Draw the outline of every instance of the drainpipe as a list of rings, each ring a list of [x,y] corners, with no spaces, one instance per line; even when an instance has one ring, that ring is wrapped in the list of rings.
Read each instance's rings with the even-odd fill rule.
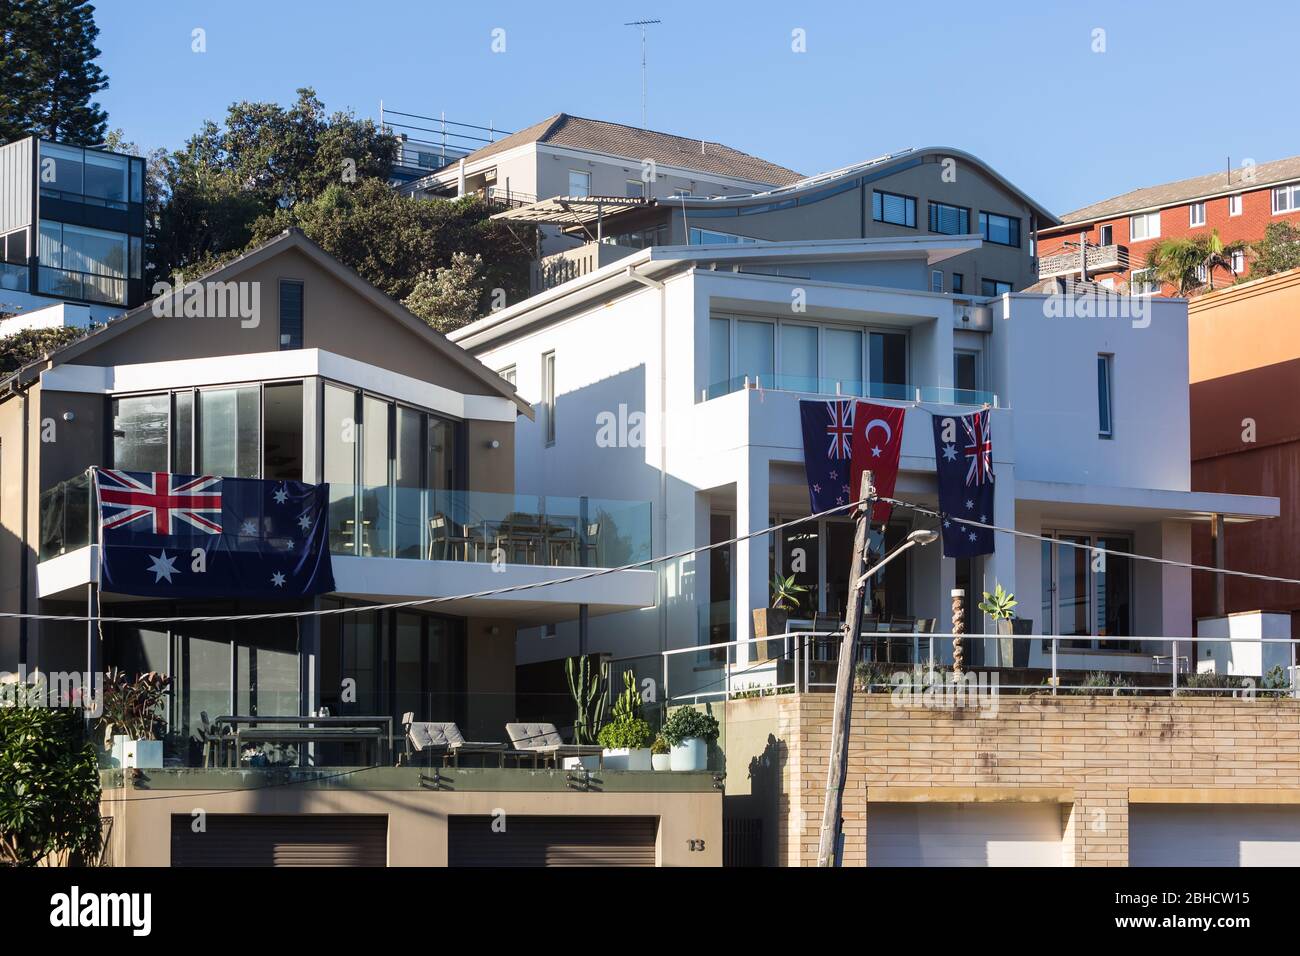
[[[1080,271],[1081,279],[1081,283],[1087,283],[1088,273],[1086,261],[1086,253],[1088,244],[1087,233],[1081,232],[1079,236]]]
[[[466,185],[465,164],[463,157],[458,163],[457,186],[457,198],[462,198],[465,194]]]
[[[659,458],[659,513],[658,518],[661,534],[661,546],[665,554],[668,550],[667,535],[667,484],[666,463],[667,441],[667,408],[666,393],[667,383],[666,360],[667,347],[666,320],[666,286],[664,282],[639,274],[634,266],[629,265],[626,270],[627,278],[659,291],[660,316],[659,391],[660,439]],[[659,613],[660,647],[661,651],[667,650],[666,589],[666,575],[661,572],[659,580]]]
[[[30,545],[29,520],[29,439],[30,435],[29,420],[29,394],[24,390],[19,396],[22,421],[21,484],[21,537],[19,579],[19,611],[24,614],[28,613],[29,571],[29,549]],[[29,649],[29,622],[25,617],[19,619],[19,640],[18,661],[20,673],[27,669]]]
[[[1211,529],[1213,556],[1213,564],[1216,569],[1222,571],[1225,566],[1225,543],[1224,536],[1225,528],[1223,515],[1215,513],[1212,517]],[[1224,574],[1215,574],[1214,589],[1213,614],[1217,616],[1224,616],[1226,612],[1226,582]]]

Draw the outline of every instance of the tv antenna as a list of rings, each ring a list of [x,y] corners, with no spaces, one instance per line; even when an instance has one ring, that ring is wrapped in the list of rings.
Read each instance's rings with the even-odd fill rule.
[[[647,128],[646,111],[646,26],[659,24],[663,21],[656,19],[644,19],[625,23],[624,25],[638,27],[640,31],[641,49],[641,109],[642,129]]]

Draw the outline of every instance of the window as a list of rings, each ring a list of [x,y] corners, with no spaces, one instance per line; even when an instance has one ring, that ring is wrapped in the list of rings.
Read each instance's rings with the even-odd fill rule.
[[[639,180],[627,180],[625,183],[625,195],[630,198],[643,198],[646,194],[646,184]]]
[[[973,392],[979,389],[979,352],[964,350],[954,350],[954,388],[962,392]]]
[[[1275,187],[1272,191],[1272,212],[1276,214],[1300,211],[1300,182]]]
[[[1021,243],[1020,231],[1021,223],[1018,218],[992,213],[980,212],[980,228],[985,240],[997,244],[1019,247]]]
[[[708,396],[712,397],[730,391],[730,357],[731,353],[730,342],[730,320],[726,318],[711,318],[709,326],[710,341],[709,346],[709,380],[707,384],[709,391]]]
[[[279,350],[295,350],[303,348],[304,285],[299,281],[281,280],[279,284]]]
[[[916,228],[916,198],[882,191],[873,191],[872,200],[873,217],[875,221]]]
[[[1235,194],[1228,197],[1228,210],[1230,216],[1238,216],[1242,214],[1242,194]]]
[[[1132,295],[1158,295],[1160,291],[1160,282],[1154,279],[1152,270],[1146,269],[1144,270],[1134,270],[1131,274],[1130,284]]]
[[[775,360],[774,347],[774,324],[767,322],[748,320],[737,320],[736,326],[737,377],[746,376],[752,382],[757,379],[759,383],[774,387]]]
[[[568,190],[567,195],[570,197],[585,197],[590,195],[590,173],[581,171],[571,170],[568,173]]]
[[[931,275],[931,291],[937,293],[943,293],[943,272],[938,270],[932,270]]]
[[[338,553],[355,553],[355,491],[357,464],[356,419],[356,393],[352,390],[326,383],[324,389],[323,428],[322,432],[323,466],[322,478],[329,486],[330,548]]]
[[[512,365],[500,370],[498,374],[507,382],[512,385],[517,385],[517,367]]]
[[[1098,244],[1104,246],[1113,244],[1113,225],[1107,224],[1099,227],[1099,237]]]
[[[758,239],[706,229],[691,227],[689,231],[689,245],[715,245],[750,244],[758,242]]]
[[[197,459],[194,473],[239,478],[255,478],[259,476],[261,435],[260,387],[254,385],[228,388],[205,389],[199,392],[196,438]]]
[[[905,400],[911,397],[907,386],[908,376],[907,371],[906,334],[896,333],[871,332],[869,336],[869,364],[870,378],[869,397]]]
[[[1130,238],[1134,241],[1153,239],[1160,237],[1160,211],[1130,216]]]
[[[170,395],[157,395],[116,398],[112,401],[113,468],[130,471],[165,472],[170,471],[168,455]]]
[[[1208,267],[1205,263],[1201,263],[1195,266],[1195,274],[1197,281],[1203,284],[1208,283],[1209,275]]]
[[[28,262],[28,251],[27,230],[23,228],[10,233],[0,241],[0,259],[7,263],[26,266]]]
[[[545,426],[545,440],[548,445],[554,444],[556,437],[556,423],[555,419],[556,405],[556,386],[555,382],[556,364],[554,352],[547,352],[542,357],[542,401],[544,408]]]
[[[1133,653],[1139,649],[1138,643],[1128,639],[1132,634],[1133,595],[1132,552],[1132,537],[1126,534],[1046,533],[1052,540],[1041,543],[1041,603],[1042,633],[1073,638],[1059,643],[1063,649],[1101,650]],[[1051,641],[1044,640],[1042,645],[1044,653],[1050,653]]]
[[[1097,359],[1097,381],[1099,425],[1099,436],[1103,438],[1113,438],[1113,356],[1108,354],[1098,354]]]
[[[822,356],[822,366],[823,390],[828,393],[859,395],[864,394],[864,382],[863,332],[851,329],[828,328],[823,331]]]
[[[952,235],[963,235],[969,233],[970,213],[969,209],[936,202],[929,202],[929,230],[933,232]]]
[[[1206,221],[1206,208],[1204,202],[1194,202],[1189,205],[1189,225],[1192,227],[1204,226]]]
[[[960,273],[953,273],[952,278],[951,291],[954,293],[964,293],[964,275]]]
[[[301,481],[303,476],[303,386],[301,382],[266,384],[263,397],[263,452],[262,479]]]
[[[40,261],[40,291],[76,299],[125,304],[128,261],[128,237],[124,234],[42,220],[39,229],[38,257]]]
[[[986,296],[998,296],[1012,292],[1011,283],[1001,280],[985,278],[981,280],[981,295]]]
[[[780,328],[781,344],[781,387],[789,391],[818,392],[818,330],[816,326],[790,324],[782,324]]]
[[[1245,252],[1241,250],[1232,252],[1231,263],[1231,268],[1233,273],[1238,275],[1245,272],[1246,264]]]

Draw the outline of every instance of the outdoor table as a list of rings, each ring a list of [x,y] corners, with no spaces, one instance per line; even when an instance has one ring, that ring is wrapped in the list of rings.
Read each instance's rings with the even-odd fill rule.
[[[392,716],[383,715],[336,715],[324,716],[302,715],[221,715],[211,722],[213,727],[228,726],[234,730],[233,740],[236,746],[235,755],[232,765],[238,766],[241,733],[239,727],[246,724],[250,729],[264,724],[291,724],[298,728],[313,727],[324,729],[329,727],[358,728],[374,727],[378,734],[380,727],[387,742],[387,755],[391,759],[393,752]]]
[[[377,750],[384,742],[384,731],[378,727],[336,726],[321,727],[305,727],[271,728],[253,727],[237,729],[235,735],[235,765],[238,766],[244,743],[304,743],[361,741],[369,746],[372,742]],[[366,765],[377,765],[372,758]],[[368,752],[367,757],[374,757],[373,752]]]

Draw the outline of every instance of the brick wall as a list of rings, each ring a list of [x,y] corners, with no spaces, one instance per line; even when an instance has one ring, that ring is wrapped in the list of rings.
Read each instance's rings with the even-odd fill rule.
[[[866,840],[872,800],[933,802],[1054,801],[1061,805],[1065,863],[1086,866],[1126,865],[1128,857],[1128,809],[1131,799],[1163,803],[1273,802],[1277,792],[1300,787],[1300,700],[1208,698],[998,697],[996,712],[971,708],[950,711],[895,706],[888,694],[855,696],[844,807],[845,865],[867,864]],[[783,783],[789,811],[780,820],[779,857],[783,865],[814,866],[827,769],[832,694],[804,694],[779,697],[778,735],[787,743]]]
[[[1263,238],[1266,227],[1274,221],[1286,221],[1300,227],[1300,212],[1274,215],[1271,210],[1271,186],[1243,193],[1242,214],[1229,216],[1227,196],[1205,200],[1206,220],[1203,226],[1190,226],[1190,204],[1184,203],[1161,209],[1160,237],[1153,240],[1132,241],[1130,237],[1130,218],[1126,215],[1102,219],[1090,225],[1082,224],[1055,228],[1049,235],[1040,233],[1035,252],[1040,258],[1068,251],[1064,243],[1077,240],[1079,232],[1086,232],[1090,242],[1100,244],[1100,226],[1113,226],[1112,242],[1127,246],[1130,274],[1100,272],[1089,277],[1097,281],[1109,277],[1114,279],[1116,285],[1129,280],[1131,271],[1144,269],[1150,249],[1161,240],[1172,238],[1188,238],[1207,235],[1216,228],[1224,244],[1239,240],[1254,242]],[[1234,277],[1217,269],[1214,279],[1216,289],[1232,283]],[[1173,294],[1173,287],[1166,287],[1163,294]],[[1249,273],[1249,252],[1246,266]]]

